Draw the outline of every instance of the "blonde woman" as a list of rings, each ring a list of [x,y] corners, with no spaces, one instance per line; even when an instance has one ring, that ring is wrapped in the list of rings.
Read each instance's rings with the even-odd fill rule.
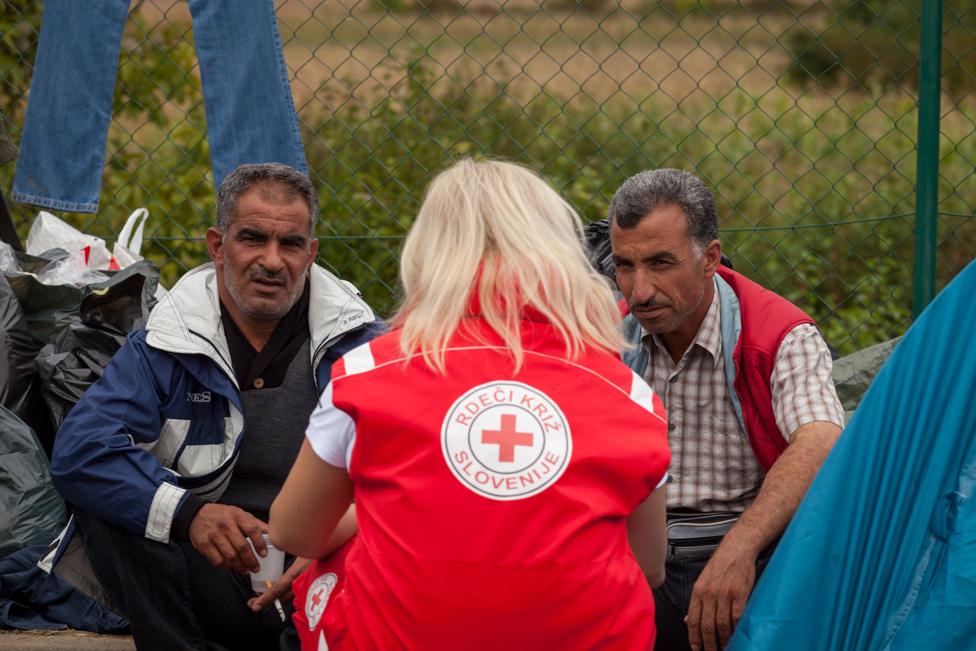
[[[328,548],[331,532],[354,499],[359,531],[345,561],[345,584],[322,613],[321,600],[306,605],[314,643],[335,651],[346,649],[650,649],[654,640],[652,586],[662,582],[665,552],[665,479],[669,456],[663,407],[645,383],[620,362],[619,313],[605,280],[589,267],[582,247],[580,219],[565,201],[534,173],[512,163],[465,159],[434,178],[403,249],[400,272],[404,298],[390,333],[346,354],[334,367],[332,378],[311,418],[302,450],[270,514],[271,541],[300,557],[318,557]]]

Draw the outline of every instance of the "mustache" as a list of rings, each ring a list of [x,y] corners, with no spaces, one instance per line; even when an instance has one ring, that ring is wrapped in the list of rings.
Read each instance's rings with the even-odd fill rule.
[[[262,267],[249,271],[249,280],[258,280],[270,282],[284,282],[286,278],[283,270],[279,271],[271,271]]]
[[[637,304],[631,304],[631,310],[646,309],[652,309],[666,307],[669,305],[667,303],[659,302],[654,300],[650,300],[643,303]]]

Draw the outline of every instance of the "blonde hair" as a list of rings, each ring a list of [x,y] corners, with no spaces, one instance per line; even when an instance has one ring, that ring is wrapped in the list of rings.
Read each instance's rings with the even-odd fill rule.
[[[548,320],[565,342],[568,357],[576,358],[587,345],[615,352],[625,345],[618,327],[621,318],[607,280],[590,267],[583,249],[581,220],[572,207],[535,173],[519,165],[498,161],[474,161],[465,157],[440,174],[431,182],[417,217],[407,237],[401,257],[400,277],[405,296],[392,324],[402,329],[400,347],[408,357],[420,351],[427,365],[443,374],[447,342],[461,326],[476,291],[482,317],[507,345],[518,371],[523,361],[520,322],[525,309],[534,309]]]

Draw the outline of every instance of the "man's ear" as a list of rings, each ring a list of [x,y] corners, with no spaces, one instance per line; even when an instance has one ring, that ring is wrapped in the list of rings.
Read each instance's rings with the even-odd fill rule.
[[[207,230],[205,237],[208,253],[211,259],[219,266],[222,262],[223,233],[216,228],[212,227]]]
[[[317,238],[313,237],[310,244],[310,257],[309,268],[314,264],[317,258],[319,246],[319,241]]]
[[[713,238],[705,247],[703,252],[704,270],[707,277],[711,278],[714,274],[721,261],[722,249],[720,240]]]

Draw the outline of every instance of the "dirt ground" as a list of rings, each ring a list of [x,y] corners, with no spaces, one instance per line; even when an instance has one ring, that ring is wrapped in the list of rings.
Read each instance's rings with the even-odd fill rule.
[[[50,650],[67,651],[133,651],[135,647],[130,636],[104,635],[72,630],[58,631],[45,631],[41,630],[23,631],[0,630],[0,647],[5,651],[46,651]]]
[[[441,0],[464,5],[465,11],[424,15],[411,8],[418,0],[276,0],[279,25],[295,98],[299,108],[309,101],[337,106],[352,98],[364,102],[386,94],[403,79],[406,62],[419,55],[432,65],[441,82],[467,84],[476,79],[506,83],[506,93],[533,96],[540,92],[568,98],[580,93],[601,102],[617,96],[642,96],[653,89],[678,99],[703,92],[717,98],[737,86],[763,93],[773,87],[788,58],[780,39],[798,20],[792,12],[767,12],[758,16],[745,9],[715,14],[693,13],[679,17],[650,0],[608,0],[594,13],[569,9],[574,4],[552,0]],[[190,26],[187,4],[174,0],[141,0],[137,12],[150,24],[164,22]],[[822,19],[818,12],[805,12],[803,22],[812,24]],[[383,11],[384,3],[404,9]]]

